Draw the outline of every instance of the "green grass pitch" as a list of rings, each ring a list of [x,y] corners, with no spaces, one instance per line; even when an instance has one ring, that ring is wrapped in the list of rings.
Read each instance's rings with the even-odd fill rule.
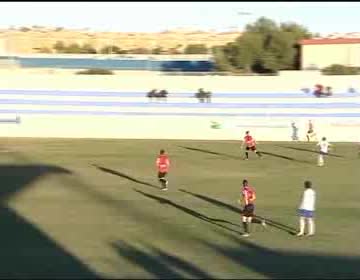
[[[244,161],[239,141],[115,140],[1,139],[0,168],[1,176],[0,243],[0,277],[15,278],[177,278],[360,278],[360,162],[357,145],[349,143],[336,143],[331,155],[326,158],[324,167],[316,167],[315,143],[261,142],[257,148],[265,154],[260,160],[251,152],[249,161]],[[292,234],[298,229],[297,209],[303,189],[303,182],[308,179],[312,181],[317,192],[316,237],[298,238]],[[269,225],[265,230],[258,224],[252,224],[252,235],[246,239],[240,235],[243,231],[237,201],[240,196],[241,182],[245,177],[257,191],[256,214],[267,219]],[[156,178],[155,159],[161,147],[169,153],[172,162],[168,192],[161,191]]]

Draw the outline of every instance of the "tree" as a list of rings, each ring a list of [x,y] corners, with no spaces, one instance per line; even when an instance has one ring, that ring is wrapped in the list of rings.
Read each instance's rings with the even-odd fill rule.
[[[238,49],[238,54],[234,60],[236,68],[243,68],[246,72],[250,72],[255,64],[260,61],[263,51],[264,37],[259,33],[250,32],[246,33],[238,39],[234,47]]]
[[[292,22],[287,22],[285,23],[281,23],[280,25],[280,29],[284,32],[290,36],[293,43],[294,56],[292,66],[293,69],[300,69],[300,47],[298,43],[299,40],[304,39],[308,39],[314,37],[316,37],[320,34],[313,34],[305,27],[296,23]]]
[[[82,52],[82,48],[76,43],[73,43],[71,44],[67,47],[65,49],[65,53],[80,53]]]
[[[100,53],[105,54],[125,54],[128,53],[124,50],[123,50],[117,46],[115,45],[110,45],[103,47],[100,51]]]
[[[165,52],[161,47],[157,47],[155,48],[150,52],[153,54],[161,54]]]
[[[291,35],[280,30],[273,33],[270,41],[268,47],[264,50],[265,58],[264,63],[264,67],[272,72],[276,72],[279,70],[288,70],[293,68],[295,54],[294,41]],[[268,61],[270,58],[271,62]]]
[[[97,52],[95,48],[94,48],[89,44],[84,44],[81,48],[81,53],[90,54],[96,54]]]
[[[133,54],[151,54],[151,50],[150,50],[146,48],[134,48],[136,49],[132,49],[128,51],[128,53]]]
[[[212,48],[213,57],[214,57],[215,70],[218,71],[231,71],[232,69],[232,67],[226,56],[224,51],[224,47],[218,46]]]
[[[58,41],[54,44],[53,48],[57,51],[55,52],[61,53],[65,51],[65,45],[62,41]]]
[[[293,22],[287,22],[285,23],[281,23],[280,26],[280,30],[289,34],[293,37],[293,39],[297,41],[301,39],[307,39],[311,38],[315,35],[308,31],[309,30],[305,27]]]
[[[227,60],[234,69],[242,69],[247,72],[251,71],[264,73],[269,72],[273,73],[282,70],[298,69],[300,65],[298,40],[308,38],[314,36],[304,27],[292,22],[278,24],[270,19],[262,17],[253,23],[247,25],[243,34],[233,42],[227,44],[223,50]]]
[[[188,44],[184,51],[185,54],[207,54],[208,52],[208,48],[203,44]]]
[[[246,32],[255,33],[259,33],[265,35],[267,35],[278,30],[278,27],[276,23],[272,20],[265,17],[260,17],[257,21],[252,24],[250,24],[246,25],[245,30]]]
[[[31,31],[31,28],[25,27],[21,27],[20,30],[22,32],[26,32]]]

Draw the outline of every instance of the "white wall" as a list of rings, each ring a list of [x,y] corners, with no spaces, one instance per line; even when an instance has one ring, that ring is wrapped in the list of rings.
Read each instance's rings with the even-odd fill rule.
[[[25,137],[88,138],[109,138],[132,139],[188,139],[211,140],[241,140],[246,130],[250,130],[258,141],[291,141],[292,131],[290,122],[294,121],[299,128],[298,135],[301,141],[305,141],[308,119],[304,118],[291,119],[287,118],[258,119],[250,118],[226,117],[175,117],[169,116],[165,117],[145,116],[57,116],[49,115],[22,115],[20,124],[0,124],[0,137]],[[319,138],[325,136],[331,141],[350,142],[360,142],[360,120],[348,118],[328,119],[320,118],[312,120]],[[219,123],[222,128],[216,129],[211,127],[212,121]]]
[[[350,87],[354,87],[360,90],[360,75],[354,76],[324,76],[316,71],[283,71],[280,76],[169,76],[160,74],[156,72],[138,72],[134,71],[124,72],[117,72],[117,75],[74,75],[72,71],[44,70],[40,69],[24,70],[20,69],[11,71],[0,70],[0,89],[43,89],[104,90],[129,91],[142,91],[146,92],[153,88],[163,89],[164,88],[171,92],[194,91],[201,87],[216,92],[277,92],[281,91],[300,92],[300,89],[306,87],[312,88],[315,84],[319,83],[332,86],[335,92],[345,92]]]
[[[302,69],[306,69],[312,64],[316,65],[320,69],[326,67],[332,64],[338,64],[350,66],[360,67],[360,44],[331,44],[325,45],[302,45]]]

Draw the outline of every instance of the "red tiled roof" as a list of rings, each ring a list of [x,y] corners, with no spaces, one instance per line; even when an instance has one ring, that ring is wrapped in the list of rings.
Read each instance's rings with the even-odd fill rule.
[[[319,39],[304,39],[299,41],[299,44],[302,45],[314,45],[333,44],[360,44],[360,38],[332,38],[334,39],[326,38],[323,38]]]

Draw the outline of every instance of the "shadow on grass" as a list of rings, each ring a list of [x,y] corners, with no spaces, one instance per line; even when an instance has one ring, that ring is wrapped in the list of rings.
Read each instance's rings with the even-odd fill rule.
[[[217,254],[221,254],[236,264],[244,266],[263,275],[264,277],[274,279],[347,279],[351,278],[355,279],[359,279],[360,275],[360,256],[341,256],[314,254],[303,252],[283,250],[276,250],[267,248],[253,243],[253,242],[225,233],[231,241],[235,243],[234,246],[224,246],[203,240],[202,243],[213,249]],[[299,242],[304,242],[304,240],[299,240]]]
[[[297,162],[302,163],[313,164],[312,162],[303,160],[299,160],[295,158],[287,156],[282,155],[280,154],[263,151],[259,151],[261,152],[261,154],[272,156],[278,158],[284,159]]]
[[[56,242],[50,238],[48,234],[19,214],[7,205],[8,200],[12,199],[19,193],[25,190],[29,191],[33,182],[50,174],[71,174],[70,171],[57,166],[30,164],[24,165],[0,165],[0,174],[1,178],[0,197],[1,201],[0,208],[0,223],[1,229],[0,248],[0,278],[31,279],[46,278],[44,279],[61,278],[79,278],[94,279],[99,277],[77,258]]]
[[[313,153],[315,154],[319,154],[319,151],[314,150],[310,149],[295,147],[286,146],[280,145],[275,145],[282,148],[283,148],[299,151],[303,151]],[[341,158],[344,158],[344,156],[334,154],[330,153],[326,156]]]
[[[147,245],[147,247],[151,253],[146,252],[124,241],[112,242],[111,247],[121,256],[137,266],[142,267],[146,271],[153,275],[154,277],[164,279],[180,279],[189,278],[185,276],[189,274],[191,278],[207,279],[214,278],[193,264],[179,257],[164,251],[164,250]],[[183,271],[186,275],[182,274],[177,271]]]
[[[185,213],[201,220],[217,226],[230,231],[241,234],[241,232],[217,223],[224,223],[239,227],[240,227],[240,225],[232,223],[228,221],[220,219],[214,219],[204,215],[196,211],[183,206],[175,203],[168,199],[142,192],[142,191],[135,189],[133,189],[137,192],[162,204],[166,204],[175,208]]]
[[[93,166],[102,171],[106,173],[107,173],[121,177],[129,180],[133,182],[151,187],[158,189],[161,189],[157,186],[144,181],[141,181],[124,173],[103,167],[99,166],[95,164],[92,164]]]
[[[183,189],[179,189],[179,191],[183,192],[203,200],[220,207],[225,208],[238,214],[242,214],[242,210],[237,207],[234,206],[223,202],[218,200],[201,194],[197,194]],[[271,226],[276,228],[287,232],[290,234],[296,234],[297,230],[294,228],[281,223],[275,221],[268,218],[256,215],[255,215],[252,223],[256,223],[260,224],[262,220],[265,220],[268,226]]]
[[[186,149],[188,150],[200,152],[210,154],[222,156],[229,158],[236,159],[242,159],[241,157],[237,157],[235,156],[222,153],[210,151],[210,150],[203,149],[190,147],[184,146],[178,146],[184,149]]]

